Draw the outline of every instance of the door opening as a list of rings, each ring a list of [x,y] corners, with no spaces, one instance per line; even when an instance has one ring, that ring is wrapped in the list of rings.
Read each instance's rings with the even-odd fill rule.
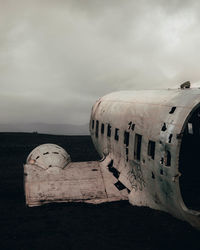
[[[196,210],[200,211],[200,107],[193,112],[193,113],[189,119],[185,127],[183,136],[181,144],[179,159],[179,172],[182,174],[179,180],[180,188],[183,200],[186,206],[190,209]]]

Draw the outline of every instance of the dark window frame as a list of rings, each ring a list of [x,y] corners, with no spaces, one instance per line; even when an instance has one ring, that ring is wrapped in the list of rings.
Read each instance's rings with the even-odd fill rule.
[[[114,139],[117,141],[119,141],[119,129],[117,128],[115,128],[115,134]]]
[[[111,125],[109,124],[107,124],[107,137],[111,137]]]
[[[95,122],[93,118],[92,123],[92,129],[94,129],[94,126]]]
[[[138,134],[135,134],[134,149],[134,159],[140,161],[141,159],[141,155],[142,139],[142,135]]]
[[[99,121],[97,119],[96,121],[95,134],[96,137],[98,137],[99,131]]]
[[[129,139],[130,133],[126,131],[124,131],[124,143],[128,148],[129,144]]]
[[[171,165],[171,154],[169,150],[166,150],[165,155],[165,160],[164,158],[165,166],[170,167]]]
[[[103,122],[101,125],[101,134],[104,134],[104,129],[105,127]]]
[[[151,140],[149,140],[148,145],[148,156],[150,156],[154,161],[155,156],[155,152],[156,142]]]

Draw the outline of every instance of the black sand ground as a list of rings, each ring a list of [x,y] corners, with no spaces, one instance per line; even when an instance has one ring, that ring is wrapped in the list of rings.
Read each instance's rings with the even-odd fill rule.
[[[9,249],[33,250],[46,249],[78,249],[82,250],[95,249],[143,249],[147,250],[166,249],[200,249],[200,233],[185,222],[180,221],[165,213],[146,208],[133,207],[127,202],[118,202],[107,204],[95,205],[91,205],[80,203],[64,204],[49,204],[41,207],[29,208],[25,206],[23,186],[23,165],[29,152],[37,146],[43,143],[55,143],[65,148],[71,156],[73,161],[97,160],[98,156],[93,147],[89,136],[55,136],[35,134],[11,133],[0,133],[0,195],[1,199],[0,210],[0,250]]]

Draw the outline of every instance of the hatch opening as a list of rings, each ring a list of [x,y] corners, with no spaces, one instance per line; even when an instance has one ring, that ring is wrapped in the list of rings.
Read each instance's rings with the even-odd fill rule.
[[[182,174],[179,180],[180,188],[183,200],[186,206],[190,209],[196,210],[200,211],[200,154],[200,107],[193,111],[187,123],[183,132],[183,136],[181,144],[179,159],[179,172]]]

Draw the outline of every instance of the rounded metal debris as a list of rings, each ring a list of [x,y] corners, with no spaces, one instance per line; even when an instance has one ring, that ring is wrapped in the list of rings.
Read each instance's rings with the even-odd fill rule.
[[[50,167],[55,167],[64,168],[71,160],[70,155],[61,147],[55,144],[43,144],[37,147],[28,155],[26,163],[29,164],[33,164],[38,166],[44,169],[48,169]]]

